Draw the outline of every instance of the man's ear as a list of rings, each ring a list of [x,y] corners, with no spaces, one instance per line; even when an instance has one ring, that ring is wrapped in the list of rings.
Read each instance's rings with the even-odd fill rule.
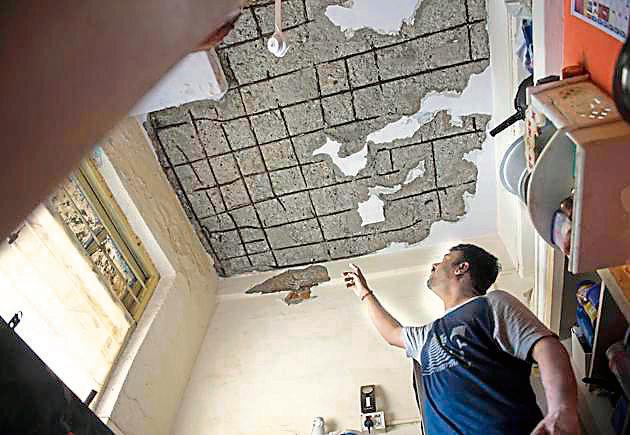
[[[458,275],[462,275],[469,271],[470,267],[470,264],[466,261],[460,262],[457,266],[455,270],[455,274]]]

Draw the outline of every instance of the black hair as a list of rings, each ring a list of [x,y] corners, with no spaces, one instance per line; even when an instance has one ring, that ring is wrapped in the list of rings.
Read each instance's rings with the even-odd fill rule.
[[[462,244],[452,247],[450,252],[462,252],[460,263],[466,261],[469,265],[469,271],[473,287],[478,294],[485,295],[490,287],[495,281],[501,268],[497,258],[485,250],[475,245],[469,244]]]

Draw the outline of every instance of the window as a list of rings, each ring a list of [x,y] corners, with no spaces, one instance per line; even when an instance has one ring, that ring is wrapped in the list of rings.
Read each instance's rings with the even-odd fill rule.
[[[83,161],[79,167],[50,198],[48,206],[56,214],[89,261],[93,269],[102,279],[113,296],[124,308],[135,322],[140,318],[156,286],[159,276],[156,269],[140,241],[134,233],[124,215],[116,203],[111,192],[97,169],[93,160],[89,158]]]
[[[7,321],[19,310],[25,315],[15,331],[78,397],[86,399],[92,390],[103,392],[109,380],[113,368],[131,336],[157,285],[159,276],[143,245],[135,234],[99,172],[95,162],[88,159],[69,177],[45,203],[35,209],[25,220],[11,239],[0,243],[0,316]]]

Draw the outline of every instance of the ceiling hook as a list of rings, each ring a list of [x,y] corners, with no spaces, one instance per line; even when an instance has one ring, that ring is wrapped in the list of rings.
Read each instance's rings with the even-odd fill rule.
[[[273,34],[267,42],[267,46],[269,51],[277,57],[284,57],[288,50],[288,44],[285,36],[282,30],[282,13],[281,4],[282,0],[275,0],[275,30]]]

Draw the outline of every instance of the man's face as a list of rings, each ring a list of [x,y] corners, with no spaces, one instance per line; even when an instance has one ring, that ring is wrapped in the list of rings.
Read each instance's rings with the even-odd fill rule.
[[[439,294],[440,291],[445,288],[448,282],[455,277],[455,268],[459,261],[462,254],[459,252],[453,252],[451,251],[444,256],[441,262],[433,264],[431,273],[427,283],[428,288]]]

